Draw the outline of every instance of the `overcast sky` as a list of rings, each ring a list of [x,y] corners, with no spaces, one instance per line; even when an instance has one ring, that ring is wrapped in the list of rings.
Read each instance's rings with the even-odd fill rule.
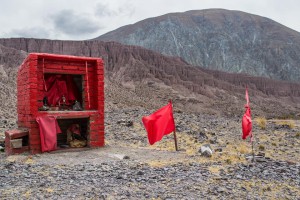
[[[300,32],[300,0],[200,0],[104,0],[0,0],[0,38],[20,37],[41,38],[65,40],[78,40],[91,39],[118,28],[125,25],[132,24],[144,19],[174,12],[182,12],[190,10],[199,10],[211,8],[222,8],[232,10],[238,10],[270,18],[299,32]]]

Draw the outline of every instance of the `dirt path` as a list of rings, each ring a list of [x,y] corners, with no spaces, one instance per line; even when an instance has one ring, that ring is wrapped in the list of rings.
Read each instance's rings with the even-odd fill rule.
[[[34,155],[22,154],[24,155],[13,155],[5,158],[3,154],[2,158],[8,161],[15,162],[36,163],[50,165],[69,165],[71,166],[86,163],[96,164],[100,164],[104,162],[115,161],[126,159],[137,162],[141,163],[164,162],[174,162],[177,160],[183,160],[187,158],[187,156],[184,152],[166,151],[155,150],[146,148],[119,147],[115,146],[107,146],[102,148],[81,150],[71,152],[69,151],[57,151],[53,152]]]

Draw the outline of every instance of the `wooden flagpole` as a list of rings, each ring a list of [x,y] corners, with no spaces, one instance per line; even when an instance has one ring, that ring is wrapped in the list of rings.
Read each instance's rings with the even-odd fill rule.
[[[173,132],[174,134],[174,138],[175,148],[177,152],[178,150],[177,140],[176,133],[176,125],[175,128]],[[172,104],[172,100],[170,98],[169,102]],[[172,115],[173,115],[173,104],[172,106]],[[175,121],[174,121],[174,125],[175,125]],[[173,121],[174,119],[174,117],[172,116],[173,117]]]
[[[174,135],[175,147],[176,151],[178,151],[177,139],[176,135],[176,131],[175,130],[173,131]]]
[[[253,145],[253,141],[252,144],[252,154],[253,158],[252,156],[252,162],[256,161],[255,160],[254,157],[255,157]]]
[[[255,162],[255,156],[254,151],[254,147],[253,140],[254,142],[252,130],[251,132],[251,137],[252,151],[252,162]]]

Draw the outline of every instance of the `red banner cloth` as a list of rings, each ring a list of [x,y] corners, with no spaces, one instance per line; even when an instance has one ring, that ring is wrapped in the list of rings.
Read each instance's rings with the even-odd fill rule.
[[[148,134],[148,140],[150,144],[151,145],[152,145],[156,142],[162,140],[163,136],[175,131],[175,124],[173,116],[172,105],[171,101],[169,104],[161,108],[152,114],[148,116],[142,117],[142,121],[146,130]]]
[[[36,120],[38,122],[39,126],[41,143],[41,148],[42,152],[46,152],[56,150],[57,146],[57,133],[61,133],[61,131],[60,127],[59,127],[56,119],[52,116],[39,116],[41,117],[37,117]]]
[[[66,99],[66,104],[69,105],[76,100],[81,101],[81,100],[78,89],[75,83],[72,78],[72,75],[49,74],[48,74],[45,74],[45,80],[46,88],[49,90],[45,91],[45,96],[47,96],[49,105],[57,106],[62,101],[62,97],[63,95]]]
[[[244,139],[244,140],[249,136],[251,136],[252,139],[252,126],[251,111],[249,103],[248,89],[246,87],[246,92],[245,96],[247,103],[245,106],[246,109],[242,119],[242,130],[243,134],[242,135],[242,139]]]

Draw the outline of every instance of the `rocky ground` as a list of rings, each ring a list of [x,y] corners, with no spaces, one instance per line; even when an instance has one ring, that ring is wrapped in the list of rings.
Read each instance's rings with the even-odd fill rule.
[[[298,85],[269,80],[246,77],[241,75],[226,74],[219,72],[209,73],[193,69],[178,58],[173,59],[138,47],[123,46],[115,43],[101,43],[93,46],[91,42],[55,41],[47,41],[31,39],[11,39],[1,42],[16,48],[36,52],[50,52],[58,46],[70,47],[55,53],[72,55],[101,56],[106,60],[105,79],[105,119],[106,147],[97,149],[82,149],[75,152],[54,152],[31,156],[27,154],[6,157],[3,151],[4,131],[16,127],[16,79],[17,69],[28,53],[0,45],[0,199],[231,199],[299,199],[300,195],[299,173],[300,163],[300,132],[299,121],[293,120],[282,121],[274,119],[267,121],[265,129],[261,129],[259,123],[254,120],[253,131],[255,135],[254,150],[256,155],[255,162],[251,162],[251,146],[249,141],[241,141],[241,118],[245,101],[244,96],[244,85],[252,83],[249,88],[252,113],[254,117],[263,116],[270,118],[277,116],[282,118],[297,117],[300,106]],[[174,151],[173,134],[168,135],[151,147],[148,143],[146,134],[140,119],[166,103],[169,99],[173,99],[179,151]],[[205,145],[212,149],[212,155],[208,157],[198,151]]]
[[[267,121],[266,128],[262,129],[254,119],[253,130],[255,135],[254,150],[256,155],[255,162],[251,162],[251,146],[249,141],[241,141],[241,131],[240,118],[224,118],[220,116],[185,113],[179,111],[175,112],[175,118],[179,148],[178,152],[174,151],[173,134],[168,135],[161,141],[152,146],[148,145],[146,133],[141,123],[141,117],[149,114],[153,111],[136,107],[132,109],[111,109],[106,112],[106,144],[104,148],[72,152],[54,152],[31,156],[26,154],[6,157],[4,153],[0,153],[0,197],[6,199],[163,199],[299,199],[300,195],[300,128],[298,122],[293,120],[287,121]],[[212,157],[206,157],[199,153],[199,148],[208,143],[213,151]]]

